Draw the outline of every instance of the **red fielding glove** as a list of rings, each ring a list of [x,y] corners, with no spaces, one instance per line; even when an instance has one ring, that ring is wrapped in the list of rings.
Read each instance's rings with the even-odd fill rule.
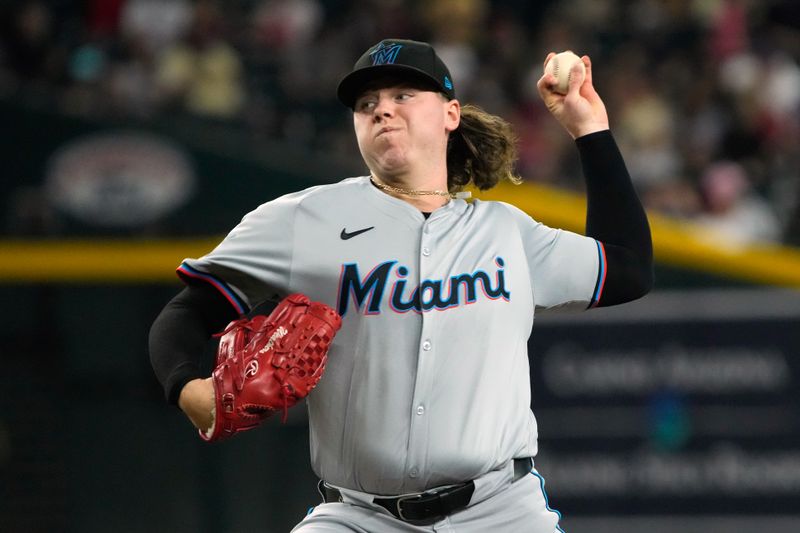
[[[313,302],[304,294],[292,294],[282,300],[269,316],[259,315],[251,319],[243,318],[233,321],[221,332],[215,368],[212,374],[215,396],[214,421],[208,430],[200,432],[200,437],[207,441],[224,440],[242,431],[253,429],[277,411],[282,411],[284,423],[289,409],[308,394],[316,385],[324,372],[329,347],[341,325],[341,317],[331,308],[323,303]]]

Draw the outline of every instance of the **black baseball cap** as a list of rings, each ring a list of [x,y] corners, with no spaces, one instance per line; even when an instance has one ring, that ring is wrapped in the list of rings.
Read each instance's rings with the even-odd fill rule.
[[[451,75],[447,67],[429,43],[400,39],[385,39],[367,50],[354,65],[353,71],[346,75],[339,83],[337,93],[339,100],[348,107],[353,108],[356,99],[366,84],[382,75],[398,75],[404,78],[421,81],[430,84],[451,99],[455,99],[455,91]]]

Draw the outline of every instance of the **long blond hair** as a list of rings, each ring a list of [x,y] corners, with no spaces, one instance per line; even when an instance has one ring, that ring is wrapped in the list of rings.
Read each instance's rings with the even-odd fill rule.
[[[501,180],[505,179],[517,184],[523,180],[514,173],[514,165],[517,159],[517,138],[511,125],[499,116],[493,115],[474,105],[468,104],[461,107],[461,119],[459,127],[449,135],[447,150],[448,188],[451,192],[458,191],[471,184],[480,190],[486,190],[492,188]]]

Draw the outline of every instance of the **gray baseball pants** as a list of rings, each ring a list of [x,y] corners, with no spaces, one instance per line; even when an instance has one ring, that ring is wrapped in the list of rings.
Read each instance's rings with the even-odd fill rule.
[[[512,483],[510,472],[502,472],[499,476],[492,472],[476,481],[476,489],[469,506],[454,513],[431,525],[414,525],[397,519],[385,509],[373,503],[363,494],[342,490],[343,502],[324,503],[317,506],[294,528],[292,533],[494,533],[564,533],[558,524],[561,514],[550,508],[544,488],[544,480],[534,468],[530,474]]]

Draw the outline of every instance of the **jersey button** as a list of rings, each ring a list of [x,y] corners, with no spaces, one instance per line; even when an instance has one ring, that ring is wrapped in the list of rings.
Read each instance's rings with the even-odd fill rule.
[[[432,347],[432,343],[428,340],[427,340],[423,342],[422,347],[424,351],[430,351]]]
[[[409,472],[409,477],[414,478],[416,478],[418,474],[418,470],[416,468],[412,468]]]
[[[423,415],[425,411],[425,410],[424,406],[420,405],[419,405],[416,410],[416,414],[419,415]]]
[[[429,248],[428,247],[424,247],[422,250],[423,257],[424,256],[429,256],[430,254],[431,253]]]

